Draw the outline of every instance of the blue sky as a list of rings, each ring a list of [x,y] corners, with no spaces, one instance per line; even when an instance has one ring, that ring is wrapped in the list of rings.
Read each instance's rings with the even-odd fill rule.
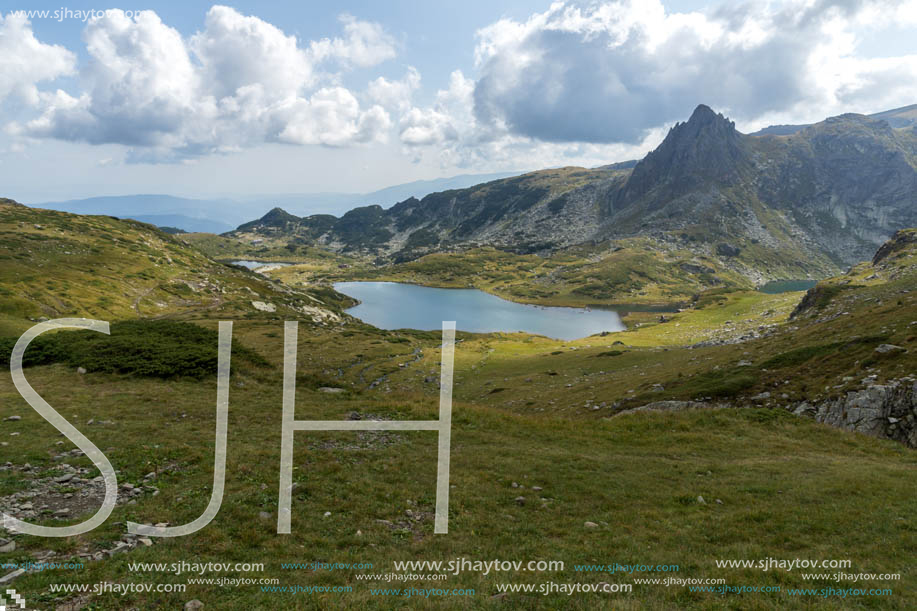
[[[56,2],[0,3],[0,171],[5,196],[31,202],[109,194],[153,192],[190,196],[215,196],[329,191],[360,192],[409,181],[466,173],[535,169],[563,165],[592,166],[641,156],[656,145],[675,121],[684,120],[699,102],[730,115],[745,132],[774,123],[809,122],[843,112],[873,112],[917,102],[917,3],[913,0],[792,0],[763,3],[632,0],[557,4],[518,1],[293,3],[281,2],[157,2],[117,5],[119,10],[91,17],[56,19],[53,11],[101,11],[105,5]],[[51,11],[48,17],[16,15],[16,10]]]

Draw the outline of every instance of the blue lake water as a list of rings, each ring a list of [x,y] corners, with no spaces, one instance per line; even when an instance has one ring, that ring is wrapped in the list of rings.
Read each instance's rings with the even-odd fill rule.
[[[777,294],[787,292],[804,291],[814,287],[818,283],[814,280],[783,280],[781,281],[771,281],[758,288],[759,291],[768,294]]]
[[[424,330],[438,330],[442,328],[442,321],[454,320],[458,329],[471,332],[513,332],[520,331],[566,340],[580,338],[605,331],[614,332],[625,328],[616,312],[608,310],[597,310],[560,307],[545,307],[514,303],[475,289],[447,289],[388,282],[343,282],[333,285],[337,291],[359,300],[360,304],[348,310],[349,314],[374,326],[384,329],[410,328]]]

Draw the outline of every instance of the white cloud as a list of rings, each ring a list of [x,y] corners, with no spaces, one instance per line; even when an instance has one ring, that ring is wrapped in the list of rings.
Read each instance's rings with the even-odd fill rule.
[[[318,61],[329,58],[334,58],[358,67],[371,67],[396,56],[395,42],[393,38],[387,34],[379,24],[359,20],[347,13],[339,17],[344,26],[345,38],[325,39],[311,43],[310,50],[313,57]]]
[[[402,116],[400,123],[400,137],[402,142],[408,146],[429,145],[441,145],[461,140],[472,140],[479,129],[472,112],[474,84],[472,80],[465,77],[461,71],[457,70],[450,75],[449,89],[438,91],[434,106],[430,108],[412,108]]]
[[[5,17],[0,13],[0,102],[11,96],[15,96],[30,104],[38,103],[39,96],[36,82],[51,81],[59,77],[71,74],[75,68],[75,56],[62,46],[45,44],[36,39],[28,20],[22,15],[11,13]]]
[[[865,56],[859,51],[863,36],[917,26],[917,0],[791,0],[763,3],[725,3],[701,12],[667,13],[660,0],[601,0],[587,5],[558,3],[523,20],[501,19],[479,30],[474,50],[474,74],[457,70],[428,105],[414,102],[422,90],[420,72],[409,66],[401,78],[375,77],[362,92],[343,87],[342,72],[375,66],[396,56],[400,44],[380,26],[343,14],[339,36],[304,42],[263,20],[224,6],[211,7],[201,31],[186,38],[149,10],[130,17],[118,11],[89,21],[83,34],[89,59],[79,72],[80,89],[43,91],[36,85],[74,72],[75,56],[65,49],[36,41],[27,20],[11,16],[0,20],[0,96],[25,100],[39,110],[31,119],[4,126],[12,136],[127,145],[126,161],[186,160],[248,149],[266,142],[343,147],[383,142],[394,132],[410,157],[435,156],[443,166],[482,169],[537,167],[570,163],[594,165],[640,155],[659,141],[670,123],[686,118],[699,102],[731,116],[746,132],[771,123],[807,122],[847,111],[876,111],[917,102],[917,55],[884,56],[874,48]]]
[[[612,160],[637,158],[649,151],[662,139],[667,125],[651,130],[642,142],[635,144],[550,143],[511,133],[504,125],[482,123],[476,118],[474,110],[475,82],[460,71],[455,71],[451,74],[448,88],[437,92],[435,103],[429,108],[413,108],[403,115],[399,123],[400,141],[418,162],[425,153],[433,152],[442,168],[462,168],[493,171],[573,165],[595,166],[605,164]]]
[[[408,110],[411,106],[411,99],[414,93],[420,87],[421,77],[416,68],[410,66],[403,79],[391,81],[381,76],[369,83],[367,94],[370,99],[385,108],[400,112]]]
[[[243,87],[259,86],[267,96],[280,98],[297,95],[302,88],[313,84],[313,63],[307,52],[299,47],[295,36],[287,36],[278,28],[256,17],[242,15],[232,8],[214,5],[207,13],[204,31],[191,36],[190,47],[201,64],[201,74],[208,92],[218,99],[233,96]]]
[[[297,98],[279,114],[284,117],[285,127],[277,136],[277,141],[295,144],[324,144],[334,146],[340,146],[357,142],[369,142],[379,139],[392,125],[387,113],[380,106],[374,106],[367,111],[361,113],[358,101],[350,91],[341,87],[333,87],[319,90],[308,99]]]
[[[322,79],[335,81],[334,75],[318,75],[317,67],[323,62],[365,66],[389,57],[395,52],[381,26],[343,17],[345,37],[302,47],[293,36],[256,17],[245,16],[226,6],[213,6],[207,14],[204,29],[186,40],[178,31],[163,23],[154,11],[144,11],[130,17],[117,10],[89,21],[83,34],[90,60],[79,73],[84,92],[75,97],[62,91],[36,94],[42,115],[22,125],[12,125],[10,132],[24,136],[87,142],[92,144],[117,143],[133,147],[125,159],[136,162],[174,161],[215,153],[229,153],[266,142],[347,146],[384,140],[392,124],[386,110],[376,103],[363,109],[353,93],[339,86],[322,85]]]

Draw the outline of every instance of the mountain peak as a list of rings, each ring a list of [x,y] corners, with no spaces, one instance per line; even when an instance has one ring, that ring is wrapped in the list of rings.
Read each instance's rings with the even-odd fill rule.
[[[287,212],[283,209],[279,207],[274,207],[259,220],[263,223],[270,225],[300,220],[298,217]]]
[[[709,127],[719,128],[725,132],[735,131],[735,123],[720,113],[718,113],[708,106],[700,103],[695,109],[687,122],[676,124],[676,128],[680,126],[693,126],[694,128]]]
[[[235,231],[249,231],[261,227],[268,227],[283,228],[289,223],[295,223],[301,221],[300,217],[291,214],[279,207],[274,207],[258,220],[246,223],[239,226]]]
[[[679,190],[689,190],[708,182],[729,182],[737,177],[746,157],[743,136],[735,128],[734,122],[703,104],[699,104],[687,122],[679,123],[672,127],[662,143],[637,164],[619,200],[623,204],[645,195],[652,189],[666,184]]]
[[[721,117],[723,116],[718,114],[705,104],[699,104],[695,109],[690,117],[689,121],[708,121],[717,117]]]

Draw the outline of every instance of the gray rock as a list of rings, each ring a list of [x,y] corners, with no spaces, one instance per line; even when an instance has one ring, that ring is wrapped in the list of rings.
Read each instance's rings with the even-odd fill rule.
[[[335,394],[344,392],[344,388],[328,387],[321,387],[317,389],[319,392],[326,393]]]
[[[259,518],[264,519],[270,519],[272,516],[272,514],[268,512],[264,511],[260,511],[259,514]]]
[[[87,370],[83,367],[78,367],[77,369],[77,373],[81,375],[85,375],[87,372]]]
[[[752,397],[752,400],[759,401],[765,400],[770,398],[771,394],[770,393],[766,391]]]
[[[526,500],[524,496],[519,496],[514,499],[517,504],[521,506],[525,504],[525,500]]]
[[[584,527],[587,528],[591,529],[598,528],[598,524],[594,522],[590,521],[585,521],[584,523]]]
[[[259,301],[251,301],[252,306],[257,310],[272,313],[276,311],[276,306],[270,303]]]
[[[20,421],[22,416],[16,415],[13,416],[10,416],[6,418],[4,418],[4,421]]]
[[[184,611],[195,611],[204,607],[204,603],[197,599],[192,600],[187,602],[184,606]]]
[[[697,498],[697,502],[700,504],[706,504],[706,502],[703,497],[699,495]]]
[[[813,406],[805,402],[788,406],[789,410],[798,415],[812,416],[816,421],[840,428],[882,438],[893,439],[911,447],[917,447],[917,383],[903,380],[892,380],[885,384],[873,384],[862,390],[849,391],[842,397],[823,400]]]
[[[70,473],[58,477],[53,480],[57,483],[64,483],[68,482],[73,479],[75,475],[71,473]]]
[[[894,352],[906,352],[905,348],[896,345],[888,344],[882,344],[876,348],[875,351],[881,354],[889,353]]]
[[[15,551],[16,547],[16,543],[12,540],[0,539],[0,553],[7,553]]]
[[[26,572],[25,569],[16,569],[0,578],[0,584],[8,583],[22,575]]]

